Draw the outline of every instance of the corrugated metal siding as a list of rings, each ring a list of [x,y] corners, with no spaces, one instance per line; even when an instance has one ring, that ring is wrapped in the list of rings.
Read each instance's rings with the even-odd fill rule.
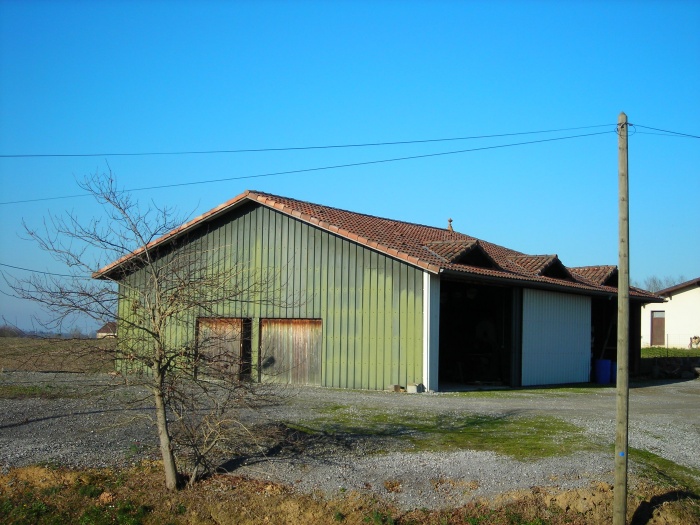
[[[237,299],[220,304],[214,312],[192,312],[173,322],[168,335],[180,345],[193,344],[195,320],[200,316],[263,319],[297,318],[323,320],[322,343],[321,384],[325,386],[371,389],[383,389],[390,384],[422,383],[422,342],[423,272],[364,247],[267,208],[251,204],[239,208],[226,217],[208,225],[208,231],[195,234],[189,241],[212,271],[229,271],[238,264],[242,270],[234,277],[243,291]],[[258,335],[253,333],[253,363],[257,362]],[[248,290],[250,283],[266,281],[261,290]],[[135,285],[145,272],[137,272],[128,279]]]
[[[589,297],[526,289],[523,294],[522,361],[522,386],[565,383],[588,382],[590,377],[590,359],[591,302]]]

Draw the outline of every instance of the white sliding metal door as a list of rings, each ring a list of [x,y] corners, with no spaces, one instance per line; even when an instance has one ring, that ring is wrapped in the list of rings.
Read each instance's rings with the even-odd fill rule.
[[[590,380],[591,346],[591,301],[589,297],[536,290],[525,289],[523,295],[522,350],[522,386],[587,382]]]

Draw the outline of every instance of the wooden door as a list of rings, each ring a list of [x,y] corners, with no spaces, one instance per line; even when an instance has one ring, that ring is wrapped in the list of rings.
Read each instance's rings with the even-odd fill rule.
[[[198,356],[197,363],[198,373],[214,377],[223,377],[230,378],[232,374],[236,380],[250,379],[251,371],[251,355],[250,330],[252,323],[251,319],[229,318],[199,318],[197,328],[197,344]]]
[[[313,319],[262,319],[261,323],[260,364],[262,374],[270,380],[294,384],[321,385],[321,359],[322,321]]]
[[[665,346],[665,311],[651,311],[651,346]]]

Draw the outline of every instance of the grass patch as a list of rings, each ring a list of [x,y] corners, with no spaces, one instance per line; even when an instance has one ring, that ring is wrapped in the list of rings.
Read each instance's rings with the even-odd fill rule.
[[[521,460],[534,459],[559,455],[565,455],[581,450],[585,450],[594,448],[592,443],[584,437],[582,430],[576,426],[551,417],[472,416],[464,418],[455,418],[447,416],[440,416],[433,422],[421,425],[418,435],[411,436],[419,450],[446,450],[465,449],[491,451]]]
[[[674,357],[700,357],[700,348],[675,348],[655,347],[641,348],[641,358]]]
[[[97,505],[93,505],[86,508],[77,522],[81,525],[110,525],[116,523],[122,525],[139,525],[143,523],[145,518],[151,510],[150,506],[136,505],[127,500],[114,505],[103,506]]]
[[[520,397],[541,396],[560,397],[571,394],[591,394],[603,388],[609,388],[611,385],[602,385],[593,383],[581,384],[583,385],[571,386],[543,387],[513,389],[495,390],[480,390],[441,394],[445,396],[465,398],[477,398],[511,399]]]
[[[579,427],[552,417],[541,416],[527,417],[506,414],[501,416],[412,414],[394,415],[368,410],[360,412],[350,407],[343,409],[334,406],[325,416],[305,422],[303,427],[295,427],[307,433],[324,433],[353,439],[379,437],[400,439],[410,444],[412,449],[418,451],[439,451],[470,450],[491,451],[521,460],[536,459],[596,448],[585,436]]]
[[[641,465],[644,477],[661,486],[674,487],[682,487],[695,494],[697,498],[700,498],[700,470],[678,464],[645,450],[630,448],[630,458]]]
[[[54,399],[74,397],[75,393],[70,390],[52,385],[22,385],[0,384],[0,398],[11,399],[42,398],[40,399]]]
[[[632,523],[651,523],[655,512],[663,508],[676,517],[677,521],[672,523],[700,523],[700,470],[681,465],[661,457],[649,451],[630,448],[630,458],[640,465],[643,479],[655,487],[655,495],[644,499],[637,508],[634,516],[639,520]]]

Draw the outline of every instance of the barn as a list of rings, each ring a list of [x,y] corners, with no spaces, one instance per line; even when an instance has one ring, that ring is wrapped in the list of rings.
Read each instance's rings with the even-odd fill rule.
[[[476,384],[522,386],[590,382],[593,359],[615,357],[617,309],[617,270],[614,266],[566,267],[556,255],[528,255],[454,231],[450,224],[444,228],[402,222],[255,191],[247,191],[148,244],[149,252],[164,260],[186,247],[201,255],[199,264],[224,269],[238,264],[250,272],[271,272],[270,288],[250,287],[234,300],[216,306],[216,311],[194,312],[172,329],[172,335],[184,341],[203,341],[207,334],[229,332],[242,363],[235,373],[257,381],[272,377],[291,383],[331,387],[381,390],[396,385],[420,385],[429,390],[452,390]],[[642,304],[661,301],[657,296],[634,288],[630,294],[630,363],[633,371],[640,361],[640,314]],[[140,249],[95,272],[93,278],[114,280],[122,285],[139,286],[141,266],[129,263],[139,254]],[[119,319],[128,315],[127,294],[120,293]]]

